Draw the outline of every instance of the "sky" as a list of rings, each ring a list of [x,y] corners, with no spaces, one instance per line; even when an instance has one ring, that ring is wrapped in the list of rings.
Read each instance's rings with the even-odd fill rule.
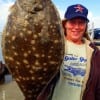
[[[100,6],[100,2],[99,4],[100,0],[52,0],[52,1],[56,7],[60,15],[61,19],[63,19],[64,13],[69,5],[76,4],[81,4],[87,7],[89,11],[88,17],[90,20],[89,26],[92,27],[90,26],[94,25],[94,27],[99,28],[100,26],[100,12],[99,14],[100,10],[99,12]],[[2,32],[5,25],[7,21],[7,18],[10,13],[10,6],[14,4],[15,0],[0,0],[0,32]]]
[[[96,28],[100,28],[100,12],[99,14],[100,10],[99,12],[100,8],[100,0],[52,0],[52,1],[56,7],[58,11],[61,18],[61,19],[65,18],[63,17],[66,10],[69,5],[76,4],[81,4],[87,7],[89,11],[88,17],[90,21],[89,24],[89,28],[93,28],[92,27]],[[0,43],[1,41],[1,36],[2,36],[1,32],[3,31],[4,27],[6,24],[8,15],[10,14],[10,6],[14,4],[15,0],[0,0]],[[3,60],[1,48],[1,44],[0,47],[0,60],[4,61]]]

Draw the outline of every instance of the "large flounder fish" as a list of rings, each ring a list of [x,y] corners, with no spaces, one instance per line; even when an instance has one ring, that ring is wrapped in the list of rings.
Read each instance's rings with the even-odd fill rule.
[[[11,12],[9,16],[8,15],[8,20],[5,28],[2,35],[2,48],[4,60],[9,69],[19,86],[23,93],[25,97],[25,100],[36,100],[37,96],[45,86],[51,78],[59,69],[63,60],[64,52],[64,36],[63,32],[60,18],[58,13],[54,5],[51,1],[52,0],[16,0],[15,4],[11,7]]]

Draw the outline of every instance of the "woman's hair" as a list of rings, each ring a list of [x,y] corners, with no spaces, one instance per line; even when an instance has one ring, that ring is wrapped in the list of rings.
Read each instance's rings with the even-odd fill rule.
[[[90,40],[89,33],[87,31],[88,26],[87,24],[86,29],[83,36],[84,37],[89,40]],[[62,24],[64,31],[65,37],[67,35],[66,32],[65,25],[67,20],[62,20]]]

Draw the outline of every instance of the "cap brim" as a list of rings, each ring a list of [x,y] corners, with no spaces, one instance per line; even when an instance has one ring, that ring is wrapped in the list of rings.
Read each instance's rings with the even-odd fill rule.
[[[88,23],[89,21],[89,19],[84,16],[83,16],[79,14],[77,15],[71,15],[66,19],[68,20],[79,17],[85,19]]]

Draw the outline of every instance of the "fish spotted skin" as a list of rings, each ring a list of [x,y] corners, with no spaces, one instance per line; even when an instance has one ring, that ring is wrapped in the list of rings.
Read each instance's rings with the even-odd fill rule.
[[[12,75],[15,79],[19,86],[25,97],[25,100],[36,100],[37,96],[45,86],[54,74],[54,73],[58,71],[60,67],[63,60],[64,52],[64,36],[63,32],[60,18],[58,13],[53,3],[49,0],[16,0],[15,4],[11,7],[11,12],[9,16],[8,17],[8,21],[2,35],[2,49],[4,60]]]

